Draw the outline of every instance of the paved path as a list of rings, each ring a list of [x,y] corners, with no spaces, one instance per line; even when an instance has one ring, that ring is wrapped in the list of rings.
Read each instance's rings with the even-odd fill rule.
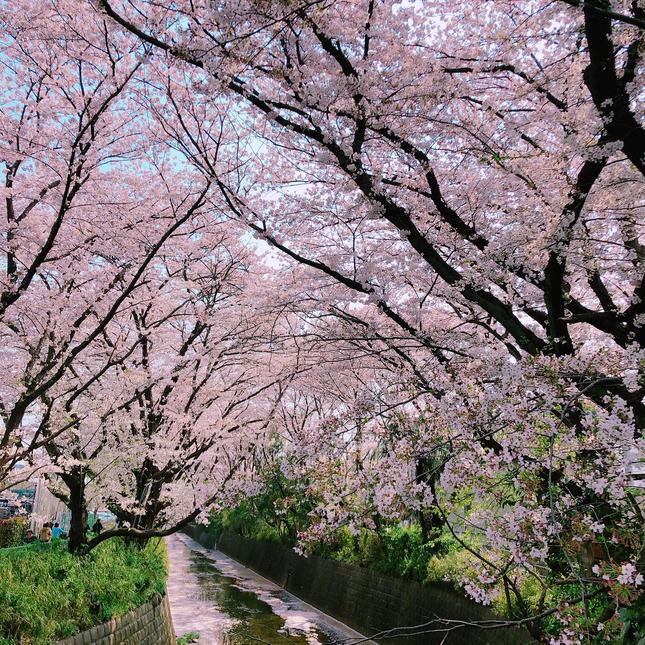
[[[168,593],[175,630],[178,637],[190,632],[199,632],[199,645],[254,645],[261,643],[276,645],[365,645],[371,642],[345,625],[310,606],[278,586],[216,550],[206,549],[187,536],[177,534],[167,538],[170,563]]]

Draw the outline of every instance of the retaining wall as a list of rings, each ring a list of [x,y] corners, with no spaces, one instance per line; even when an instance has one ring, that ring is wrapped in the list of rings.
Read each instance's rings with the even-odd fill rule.
[[[162,595],[131,611],[122,616],[118,617],[61,641],[56,645],[175,645],[176,642],[167,595]]]
[[[298,556],[291,548],[267,542],[261,542],[226,533],[220,537],[216,548],[283,587],[297,596],[367,636],[399,627],[421,625],[438,617],[470,621],[490,619],[495,617],[487,608],[475,603],[446,585],[425,585],[383,575],[368,569],[322,558]],[[412,635],[422,629],[409,629],[406,636],[391,637],[375,640],[386,645],[430,645],[442,643],[453,645],[522,645],[535,642],[526,631],[517,628],[489,631],[473,628],[463,628],[455,631],[446,637],[445,633],[427,633]],[[214,538],[198,526],[192,526],[186,532],[208,548],[214,547]]]

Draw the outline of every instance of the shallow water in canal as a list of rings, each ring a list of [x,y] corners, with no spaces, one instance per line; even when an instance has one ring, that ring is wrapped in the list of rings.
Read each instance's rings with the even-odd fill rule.
[[[170,562],[168,593],[175,630],[178,637],[190,632],[199,632],[200,645],[253,645],[259,643],[274,645],[347,645],[363,640],[360,635],[301,601],[278,586],[263,578],[218,551],[206,549],[187,536],[180,534],[167,538]]]

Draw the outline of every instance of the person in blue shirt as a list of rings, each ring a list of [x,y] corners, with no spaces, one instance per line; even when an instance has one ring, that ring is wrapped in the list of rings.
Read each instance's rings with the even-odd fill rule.
[[[63,531],[60,527],[58,522],[56,522],[53,527],[52,530],[52,538],[54,539],[58,539],[60,538]]]

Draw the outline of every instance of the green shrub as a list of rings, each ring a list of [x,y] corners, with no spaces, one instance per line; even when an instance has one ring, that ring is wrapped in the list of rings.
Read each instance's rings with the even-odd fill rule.
[[[26,520],[22,517],[14,517],[0,520],[0,548],[10,547],[20,545],[22,541],[26,526]]]
[[[320,545],[313,551],[317,555],[373,569],[383,574],[424,582],[427,577],[428,562],[433,555],[445,553],[456,548],[457,543],[448,536],[441,536],[424,544],[420,527],[416,525],[409,526],[387,526],[377,532],[364,529],[357,534],[353,534],[345,528],[338,529],[331,541]]]
[[[425,579],[427,563],[433,551],[432,543],[423,544],[420,526],[413,525],[409,527],[390,527],[381,533],[382,545],[382,553],[378,560],[372,565],[374,569],[382,573],[399,577],[420,580]]]
[[[306,481],[287,479],[277,468],[266,473],[263,492],[253,497],[240,500],[238,504],[231,508],[212,513],[206,533],[216,541],[223,531],[238,534],[245,537],[295,546],[299,532],[304,530],[310,525],[311,519],[308,515],[316,505],[308,490]],[[200,531],[196,530],[194,535],[198,535]]]
[[[450,583],[457,588],[461,587],[461,582],[469,571],[473,570],[476,558],[463,548],[462,550],[452,550],[446,553],[431,556],[427,563],[426,581],[429,583],[445,581]]]
[[[82,558],[70,555],[63,544],[54,544],[44,550],[38,545],[0,552],[0,645],[41,645],[66,637],[121,614],[149,600],[165,589],[166,569],[164,562],[164,543],[158,540],[151,541],[145,549],[125,545],[121,540],[111,539],[101,544],[88,555]]]

